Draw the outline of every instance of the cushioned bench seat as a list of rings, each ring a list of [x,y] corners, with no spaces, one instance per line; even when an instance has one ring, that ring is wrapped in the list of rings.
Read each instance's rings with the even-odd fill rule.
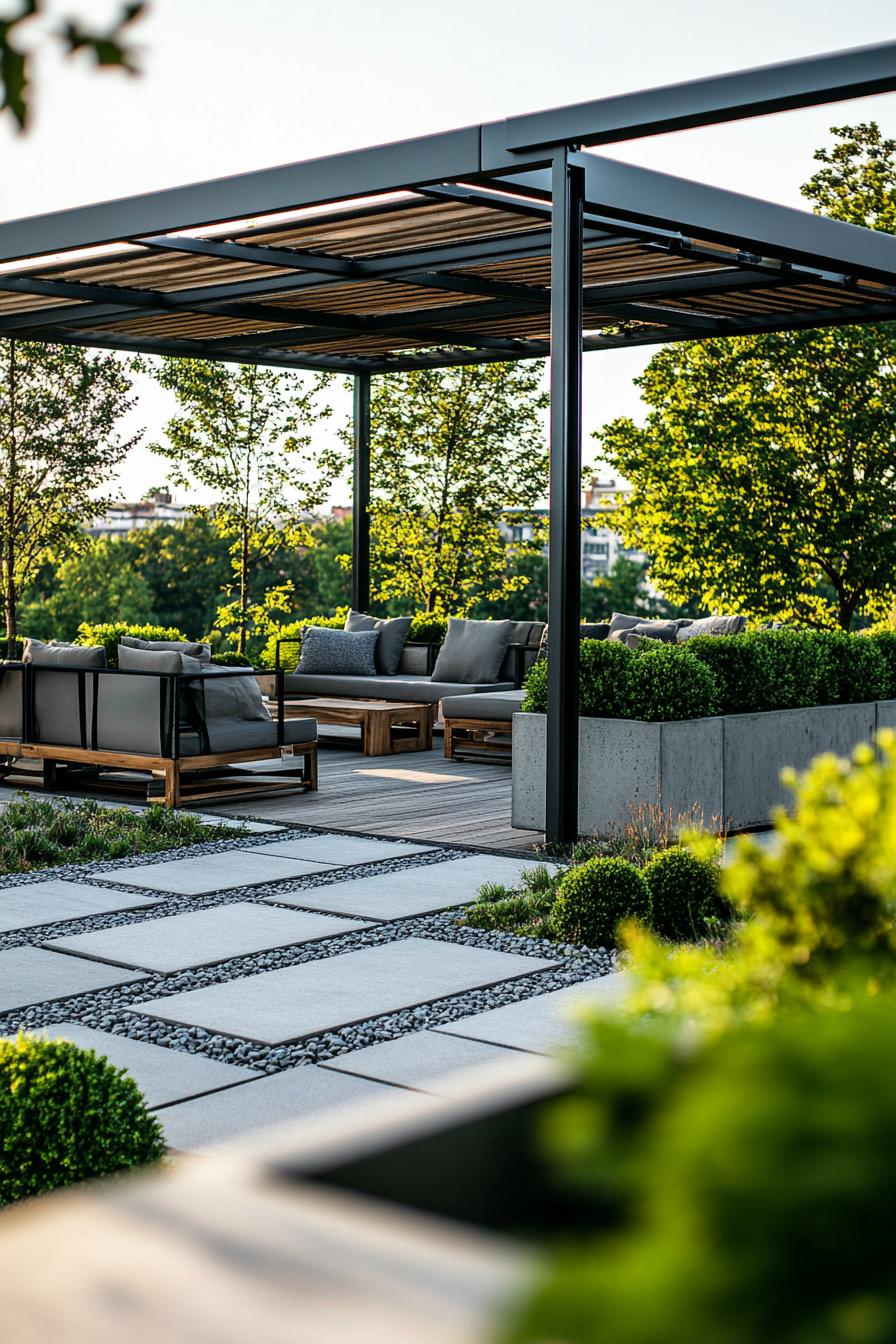
[[[412,675],[397,675],[365,677],[349,675],[292,673],[283,677],[286,697],[297,698],[321,696],[378,699],[436,704],[448,697],[465,697],[477,694],[513,691],[513,682],[482,684],[432,681],[428,676]]]
[[[277,723],[273,721],[257,721],[216,719],[208,723],[208,750],[213,754],[270,747],[274,756],[279,749],[277,738]],[[302,718],[284,720],[283,747],[317,740],[317,723],[314,718]],[[179,741],[181,756],[192,756],[204,754],[199,734],[184,731],[180,736]]]
[[[513,715],[521,709],[526,692],[521,690],[491,691],[469,695],[446,697],[441,704],[445,727],[444,755],[451,760],[462,754],[476,756],[486,755],[509,763],[511,754],[511,728]]]
[[[508,690],[497,692],[492,691],[462,696],[452,696],[444,699],[442,705],[443,716],[446,720],[451,718],[480,719],[491,721],[511,721],[514,714],[520,710],[526,693],[524,690]]]

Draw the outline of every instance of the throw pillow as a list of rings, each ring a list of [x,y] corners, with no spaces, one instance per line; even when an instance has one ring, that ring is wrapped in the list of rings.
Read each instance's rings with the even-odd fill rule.
[[[648,620],[639,622],[626,628],[611,629],[607,639],[616,642],[623,640],[626,635],[633,634],[663,642],[674,643],[679,632],[677,624],[673,621]]]
[[[746,625],[746,617],[742,615],[736,616],[713,616],[691,621],[689,625],[680,629],[677,636],[678,642],[685,642],[690,639],[700,636],[724,636],[742,633]]]
[[[120,640],[120,646],[155,652],[177,652],[197,659],[202,663],[209,663],[211,659],[211,646],[205,643],[186,641],[150,641],[131,636],[122,636]]]
[[[352,633],[375,630],[380,634],[374,652],[376,671],[384,675],[396,675],[411,623],[411,617],[399,617],[387,619],[375,618],[367,614],[350,610],[346,618],[344,629]]]
[[[198,660],[175,651],[151,650],[137,648],[119,643],[118,648],[119,669],[123,671],[148,672],[160,675],[177,674],[202,670]]]
[[[259,684],[254,674],[250,672],[246,675],[231,675],[235,669],[215,666],[204,666],[200,669],[203,675],[189,685],[198,712],[206,724],[215,719],[261,720],[270,721],[271,715],[264,702]]]
[[[432,677],[433,682],[452,682],[466,684],[487,684],[496,682],[510,637],[512,625],[510,621],[467,620],[458,618],[449,618],[448,629],[444,642],[438,655]]]
[[[47,643],[34,639],[25,639],[22,661],[37,666],[67,666],[75,668],[105,668],[107,664],[104,646],[83,646],[53,642]]]
[[[614,635],[618,638],[618,632],[631,629],[644,622],[644,616],[634,616],[622,613],[613,612],[610,619],[609,627],[608,638],[613,639]]]
[[[313,675],[376,676],[375,650],[379,635],[378,630],[353,632],[310,626],[305,628],[302,639],[301,656],[296,673]]]

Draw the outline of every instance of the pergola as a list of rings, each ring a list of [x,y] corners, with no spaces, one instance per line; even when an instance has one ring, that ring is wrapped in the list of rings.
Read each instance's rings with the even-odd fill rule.
[[[398,370],[531,358],[550,359],[549,689],[547,723],[547,838],[567,842],[577,833],[581,478],[581,381],[583,352],[703,338],[896,319],[896,237],[603,158],[583,148],[896,89],[896,42],[619,96],[304,162],[0,224],[0,334],[32,340],[351,374],[355,389],[353,603],[364,611],[369,601],[370,377]]]

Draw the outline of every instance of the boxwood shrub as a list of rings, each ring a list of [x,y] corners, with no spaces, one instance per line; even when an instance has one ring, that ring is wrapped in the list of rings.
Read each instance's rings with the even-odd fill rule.
[[[135,625],[124,623],[109,623],[99,624],[83,623],[79,626],[75,642],[80,645],[89,646],[103,645],[106,653],[107,665],[113,668],[118,667],[117,649],[122,637],[126,636],[151,641],[177,641],[186,642],[189,637],[177,628],[152,625]]]
[[[673,846],[654,855],[643,871],[651,897],[651,925],[658,934],[673,941],[692,941],[705,937],[730,922],[733,910],[720,893],[720,866],[710,859],[701,858],[679,846]]]
[[[647,923],[650,915],[650,898],[648,886],[642,873],[625,859],[614,857],[590,859],[566,872],[560,882],[550,918],[551,930],[555,937],[564,941],[596,947],[611,947],[615,945],[617,927],[624,919],[637,919]]]
[[[159,1160],[165,1152],[160,1123],[148,1112],[141,1093],[132,1078],[92,1051],[81,1049],[66,1041],[20,1035],[16,1040],[0,1040],[0,1206],[53,1189]]]
[[[656,647],[649,647],[652,642],[640,644],[630,664],[627,691],[627,717],[654,721],[674,721],[714,715],[718,712],[718,689],[716,679],[712,671],[689,653],[686,647],[656,642]]]
[[[587,717],[631,717],[629,710],[631,706],[630,675],[634,656],[628,648],[617,642],[585,640],[580,643],[580,713]],[[545,713],[547,708],[547,659],[533,664],[526,681],[526,697],[522,706],[525,712]]]
[[[816,641],[819,647],[820,669],[819,704],[858,703],[888,698],[890,678],[886,659],[877,644],[867,637],[850,635],[843,632],[819,632],[808,636]]]
[[[887,686],[885,698],[890,699],[896,698],[896,631],[885,629],[874,632],[866,637],[877,649],[884,661],[887,679]]]

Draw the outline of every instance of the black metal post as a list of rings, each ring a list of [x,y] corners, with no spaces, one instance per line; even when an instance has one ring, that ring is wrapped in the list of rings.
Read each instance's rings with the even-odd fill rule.
[[[582,350],[582,269],[584,174],[569,162],[565,149],[556,153],[552,169],[551,280],[550,438],[548,699],[546,757],[546,840],[568,844],[578,836],[578,699],[581,537],[582,416],[581,411]]]
[[[354,374],[354,393],[353,426],[354,430],[352,544],[352,605],[356,611],[368,612],[370,593],[370,527],[369,514],[370,492],[370,408],[371,376],[369,372]]]

